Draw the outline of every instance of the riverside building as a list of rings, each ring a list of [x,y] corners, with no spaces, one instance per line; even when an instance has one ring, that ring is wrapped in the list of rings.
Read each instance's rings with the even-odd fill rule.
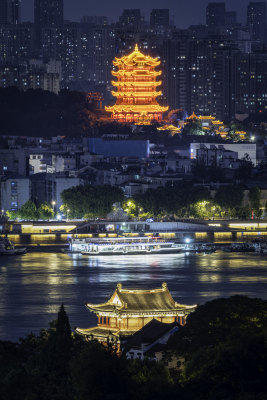
[[[178,303],[173,299],[169,291],[166,283],[163,283],[161,288],[147,290],[139,289],[123,289],[119,282],[115,291],[111,297],[107,302],[100,304],[86,304],[86,307],[97,315],[98,319],[98,326],[85,329],[77,328],[76,332],[84,337],[88,340],[97,340],[104,344],[112,343],[117,346],[120,346],[121,341],[125,340],[141,329],[149,322],[154,319],[164,323],[170,323],[177,322],[183,325],[188,315],[195,310],[196,305],[191,306]]]

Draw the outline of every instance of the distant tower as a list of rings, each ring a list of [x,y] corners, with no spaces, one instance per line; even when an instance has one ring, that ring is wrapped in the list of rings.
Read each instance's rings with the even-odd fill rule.
[[[0,0],[0,24],[3,25],[9,24],[12,23],[12,13],[11,4],[11,0]]]
[[[12,24],[16,25],[20,23],[21,22],[20,18],[21,10],[21,0],[0,0],[0,25]]]
[[[124,28],[129,28],[133,29],[137,31],[140,30],[143,24],[143,16],[142,18],[140,9],[124,9],[122,14],[119,18],[119,25]]]
[[[206,25],[209,27],[225,26],[225,15],[226,11],[225,7],[225,3],[221,2],[222,3],[209,3],[206,8]]]
[[[170,22],[169,13],[169,9],[152,9],[152,11],[150,15],[150,24],[151,28],[154,28],[161,27],[165,29],[169,28]]]
[[[252,40],[257,40],[263,42],[267,41],[266,40],[266,3],[264,2],[250,2],[247,8],[247,24],[251,37]]]
[[[168,110],[168,107],[161,107],[155,99],[163,93],[160,91],[156,91],[157,87],[161,85],[162,81],[156,81],[157,77],[161,75],[161,71],[155,71],[155,68],[160,65],[160,61],[156,58],[152,58],[141,53],[136,44],[134,51],[130,54],[121,58],[115,58],[113,65],[119,69],[111,72],[118,80],[112,81],[112,85],[118,88],[111,94],[117,98],[115,106],[106,107],[106,111],[112,112],[112,118],[120,122],[129,122],[139,124],[150,124],[152,120],[162,121],[162,113]]]
[[[229,27],[231,27],[237,24],[237,13],[234,11],[226,11],[225,16],[225,25]]]
[[[12,5],[11,3],[12,10],[11,8],[12,16],[12,23],[15,25],[17,25],[21,23],[21,0],[12,0]]]
[[[64,0],[34,0],[34,20],[36,32],[36,37],[38,45],[40,45],[41,36],[41,32],[43,28],[53,28],[62,27],[64,20]]]

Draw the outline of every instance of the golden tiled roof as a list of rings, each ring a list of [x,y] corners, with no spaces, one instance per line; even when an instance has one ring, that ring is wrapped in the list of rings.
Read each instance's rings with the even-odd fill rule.
[[[193,311],[196,306],[189,306],[175,302],[168,289],[166,283],[163,283],[161,288],[153,289],[149,290],[123,289],[121,284],[118,284],[116,289],[112,296],[106,303],[98,304],[87,304],[87,307],[92,311],[97,312],[109,312],[128,313],[161,312]]]
[[[139,65],[149,65],[154,67],[159,65],[160,61],[156,58],[150,57],[152,56],[147,56],[140,52],[140,51],[137,44],[136,43],[134,51],[128,55],[124,56],[120,58],[115,57],[115,59],[113,62],[114,66],[116,66],[120,67],[125,66],[129,67]]]
[[[161,106],[158,104],[138,105],[132,104],[124,104],[118,105],[116,104],[112,106],[106,106],[106,111],[110,112],[123,113],[132,113],[145,114],[159,112],[164,112],[168,110],[168,107]]]
[[[108,328],[103,327],[95,326],[97,327],[87,328],[77,328],[75,329],[76,333],[77,333],[83,336],[95,338],[107,338],[112,336],[119,337],[129,336],[133,335],[136,331],[137,330],[125,330],[116,328],[114,329],[107,327]]]

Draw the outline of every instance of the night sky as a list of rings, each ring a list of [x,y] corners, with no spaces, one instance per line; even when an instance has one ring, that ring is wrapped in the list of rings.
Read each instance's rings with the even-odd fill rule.
[[[75,21],[79,21],[82,15],[103,15],[108,17],[110,22],[116,22],[119,16],[124,8],[140,8],[142,13],[147,19],[152,8],[170,8],[170,15],[175,15],[175,23],[178,28],[187,28],[189,25],[194,24],[205,23],[205,8],[209,1],[210,0],[153,0],[153,2],[141,0],[100,0],[96,1],[88,0],[65,0],[65,19]],[[249,0],[225,0],[227,11],[235,10],[238,14],[238,22],[245,22],[246,16],[246,10]],[[33,6],[34,0],[22,0],[22,14],[23,20],[33,20]]]

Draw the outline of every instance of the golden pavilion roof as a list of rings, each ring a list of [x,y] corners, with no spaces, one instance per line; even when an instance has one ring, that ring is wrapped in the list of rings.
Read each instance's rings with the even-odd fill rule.
[[[119,92],[112,91],[112,95],[115,97],[130,97],[139,98],[137,97],[143,98],[144,96],[151,97],[157,97],[161,95],[162,93],[162,91],[152,91],[154,92],[149,91],[145,92],[146,91],[138,92],[131,92],[117,91]]]
[[[140,105],[136,105],[124,104],[118,105],[116,104],[112,106],[106,106],[106,111],[111,112],[116,111],[116,113],[124,113],[122,112],[129,113],[136,113],[141,114],[146,113],[144,114],[151,113],[160,112],[164,112],[168,110],[168,107],[161,106],[158,104]]]
[[[111,72],[113,76],[117,76],[136,77],[141,76],[152,77],[156,77],[161,75],[162,73],[162,71],[149,71],[144,69],[140,70],[141,69],[137,70],[129,71],[120,69],[120,70]]]
[[[215,117],[210,115],[208,116],[199,116],[198,119],[203,120],[215,120]]]
[[[111,83],[112,85],[117,87],[121,86],[122,87],[132,88],[139,87],[137,88],[144,87],[153,87],[160,86],[162,83],[162,81],[156,81],[146,82],[148,81],[142,82],[138,82],[120,81],[111,81]]]
[[[182,127],[181,129],[181,127],[177,127],[171,124],[167,124],[169,125],[164,125],[160,127],[157,128],[158,131],[168,131],[166,130],[177,132],[177,133],[181,132]]]
[[[109,337],[112,336],[118,337],[118,338],[122,336],[129,336],[133,335],[136,331],[137,330],[125,330],[117,328],[103,327],[96,326],[98,327],[86,328],[76,328],[75,331],[79,334],[85,336],[91,336],[104,339]]]
[[[189,306],[175,302],[168,289],[166,283],[163,283],[161,288],[148,290],[138,289],[123,289],[121,284],[118,284],[116,289],[112,296],[106,303],[98,304],[86,304],[87,308],[96,313],[137,314],[144,313],[178,312],[180,311],[184,313],[193,311],[197,305]]]
[[[199,118],[195,113],[194,111],[192,114],[192,115],[187,118],[187,120],[194,119],[198,119]]]
[[[148,65],[154,67],[158,66],[161,62],[156,58],[152,58],[151,56],[147,56],[140,52],[140,51],[137,44],[136,43],[134,51],[130,54],[126,56],[124,56],[120,58],[115,57],[115,59],[113,62],[114,66],[120,67],[124,66],[129,67],[135,67],[138,65]]]

